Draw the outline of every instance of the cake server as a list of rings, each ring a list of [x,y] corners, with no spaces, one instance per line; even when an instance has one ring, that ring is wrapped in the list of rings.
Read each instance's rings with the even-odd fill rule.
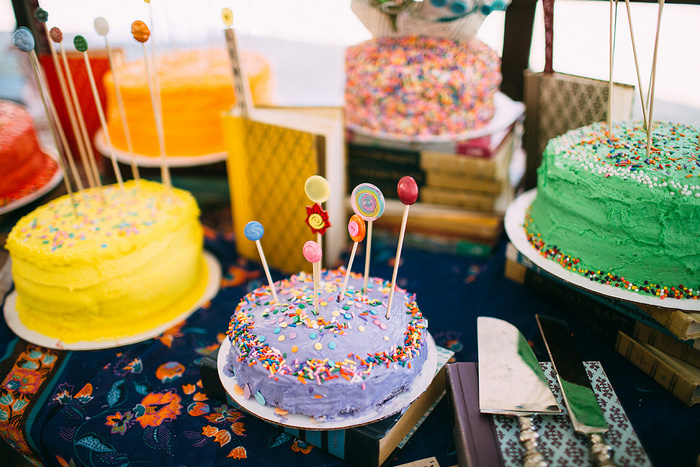
[[[517,416],[520,427],[520,440],[526,450],[522,460],[524,466],[547,466],[544,456],[538,451],[538,440],[539,436],[532,426],[532,415],[537,414],[557,414],[562,412],[550,388],[547,380],[529,344],[517,328],[508,322],[490,317],[477,317],[478,350],[479,406],[482,413]]]
[[[541,315],[535,315],[555,370],[572,423],[575,430],[588,436],[591,441],[590,458],[595,464],[603,466],[612,466],[616,465],[612,459],[613,454],[611,447],[606,444],[603,435],[609,428],[601,410],[567,324],[561,320]]]

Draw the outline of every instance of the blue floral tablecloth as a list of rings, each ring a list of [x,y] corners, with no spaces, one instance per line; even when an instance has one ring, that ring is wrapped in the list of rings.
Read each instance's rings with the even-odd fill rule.
[[[37,464],[66,466],[179,465],[346,465],[341,460],[223,402],[206,397],[200,378],[199,361],[222,341],[228,320],[241,296],[265,282],[261,266],[236,256],[234,239],[208,229],[205,247],[221,262],[223,269],[222,288],[215,298],[185,321],[158,337],[136,344],[107,350],[74,352],[51,350],[32,345],[16,337],[2,322],[0,328],[0,436],[6,444]],[[547,299],[503,278],[505,238],[491,258],[481,259],[443,255],[408,248],[404,249],[398,284],[417,294],[419,305],[430,321],[430,330],[437,344],[455,351],[457,361],[476,361],[476,316],[485,315],[508,319],[527,336],[541,361],[548,360],[534,317],[536,312],[555,311]],[[686,407],[572,319],[568,319],[583,359],[601,361],[648,455],[656,465],[665,465],[669,451],[673,453],[674,465],[694,465],[700,449],[700,407]],[[389,463],[396,465],[434,456],[442,466],[457,464],[447,403],[443,400],[407,444]],[[377,243],[372,254],[371,275],[390,278],[396,246]],[[275,280],[283,277],[277,272],[272,272]]]

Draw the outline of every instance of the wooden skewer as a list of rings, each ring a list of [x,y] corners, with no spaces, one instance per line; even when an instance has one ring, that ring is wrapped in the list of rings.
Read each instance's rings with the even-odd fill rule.
[[[646,157],[649,158],[651,153],[651,142],[653,131],[653,111],[654,103],[655,85],[658,50],[660,31],[661,19],[665,0],[659,0],[659,6],[654,50],[650,82],[649,105],[649,123],[647,133],[647,146]]]
[[[648,126],[647,108],[642,89],[641,75],[639,67],[638,57],[636,47],[636,43],[633,30],[633,26],[631,16],[631,11],[630,4],[629,0],[625,0],[628,18],[631,39],[636,71],[638,82],[638,87],[640,98],[640,103],[642,110],[645,130],[646,128],[648,132]]]
[[[96,107],[98,115],[108,146],[110,152],[110,156],[114,172],[120,189],[124,189],[123,181],[114,152],[104,112],[93,74],[87,51],[87,43],[83,37],[79,35],[74,40],[77,49],[82,52],[89,81]],[[84,43],[84,49],[81,47]]]

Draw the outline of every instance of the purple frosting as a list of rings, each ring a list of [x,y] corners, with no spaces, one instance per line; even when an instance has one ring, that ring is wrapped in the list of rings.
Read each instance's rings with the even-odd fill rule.
[[[390,283],[379,279],[370,278],[367,293],[361,293],[363,279],[361,275],[351,274],[347,291],[341,302],[336,301],[344,278],[344,271],[326,271],[320,276],[319,315],[314,314],[312,275],[303,273],[296,275],[275,284],[279,303],[273,304],[269,286],[262,287],[244,297],[232,318],[229,328],[229,337],[232,342],[232,352],[228,357],[229,369],[235,374],[239,386],[249,385],[251,393],[260,392],[268,404],[295,413],[300,413],[315,417],[332,417],[358,414],[382,404],[396,395],[408,389],[421,368],[427,356],[426,338],[427,323],[414,301],[406,292],[397,289],[389,320],[385,318]]]

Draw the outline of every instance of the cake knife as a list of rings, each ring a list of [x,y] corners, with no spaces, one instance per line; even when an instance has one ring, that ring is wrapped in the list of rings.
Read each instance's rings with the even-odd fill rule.
[[[517,417],[520,427],[520,440],[527,451],[521,460],[525,467],[547,466],[545,458],[538,450],[538,434],[532,427],[532,416],[537,413],[557,414],[562,412],[550,388],[546,378],[530,346],[517,328],[508,322],[490,317],[477,317],[478,350],[479,404],[481,413],[513,415]]]
[[[588,436],[591,442],[590,455],[591,461],[600,466],[614,466],[612,448],[606,444],[603,435],[609,428],[601,410],[581,359],[575,346],[570,330],[564,321],[543,315],[535,315],[553,365],[555,369],[569,415],[575,430]]]

